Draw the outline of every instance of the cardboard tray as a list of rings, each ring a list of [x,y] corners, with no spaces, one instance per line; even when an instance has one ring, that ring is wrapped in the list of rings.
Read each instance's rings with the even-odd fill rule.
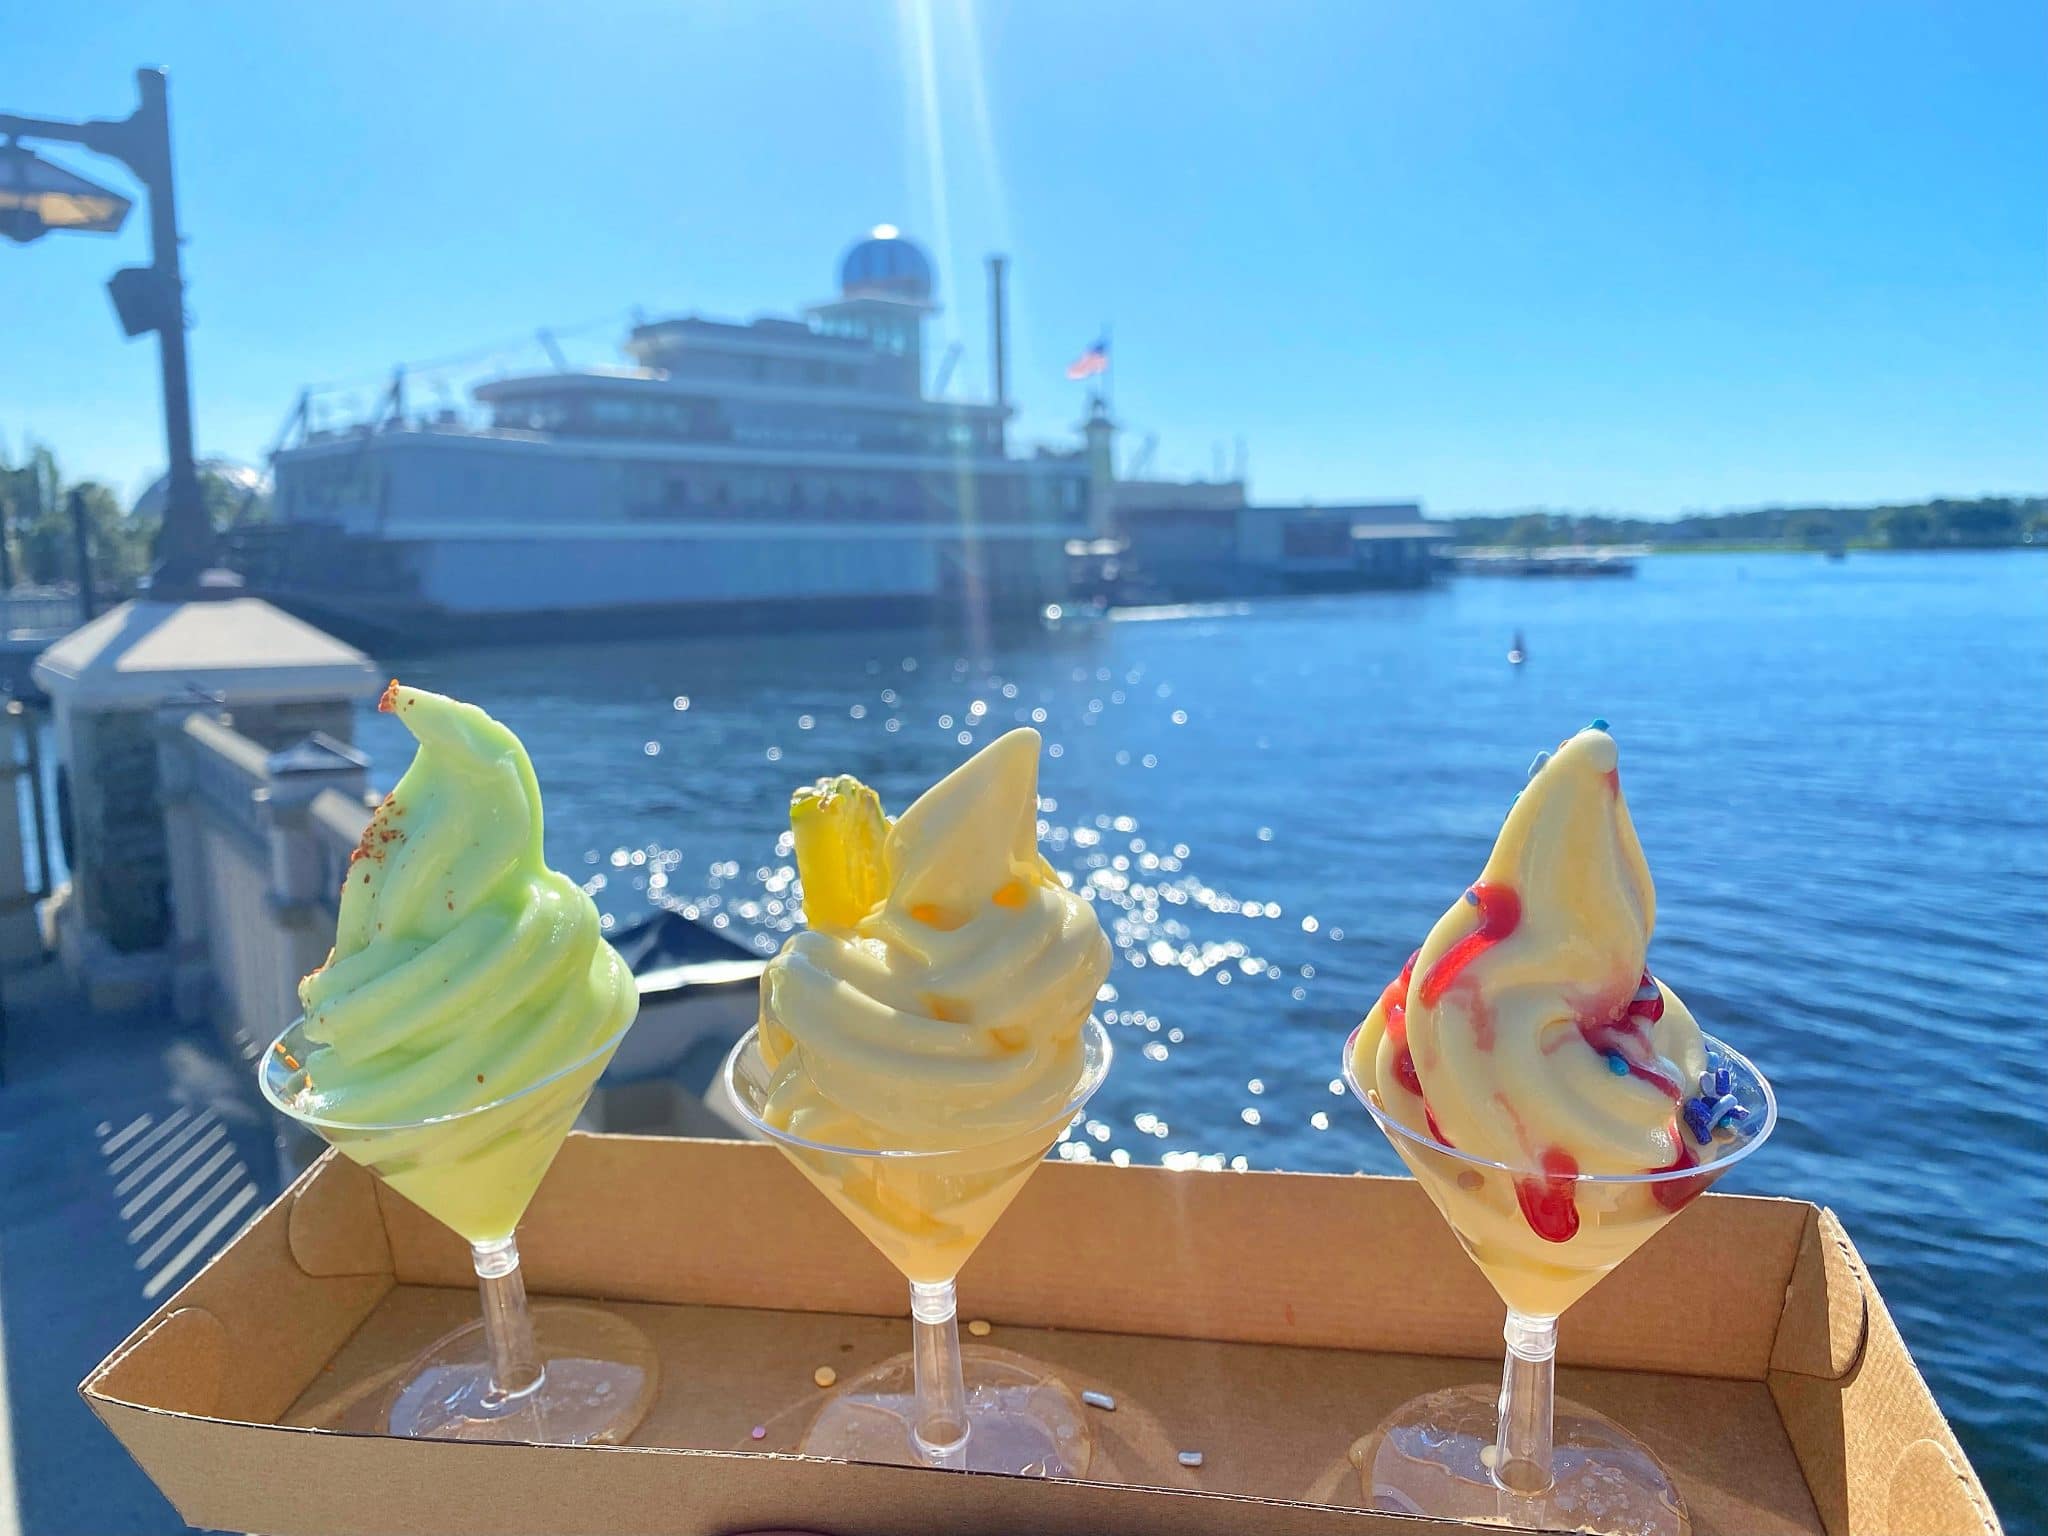
[[[1113,1393],[1115,1413],[1090,1412],[1099,1447],[1087,1481],[1027,1479],[837,1462],[791,1454],[818,1400],[817,1365],[849,1375],[908,1346],[902,1280],[768,1145],[577,1135],[566,1144],[520,1231],[530,1291],[609,1300],[651,1336],[662,1358],[659,1397],[630,1446],[614,1448],[424,1442],[297,1427],[388,1380],[441,1331],[476,1315],[466,1245],[349,1162],[328,1154],[90,1375],[82,1394],[190,1523],[239,1531],[679,1536],[792,1527],[856,1536],[1024,1532],[1411,1536],[1467,1526],[1364,1511],[1349,1451],[1392,1407],[1432,1387],[1497,1379],[1502,1308],[1419,1188],[1407,1179],[1161,1170],[1048,1163],[1027,1186],[961,1278],[962,1317],[993,1320],[995,1342],[1057,1365],[1071,1385]],[[1804,1202],[1706,1195],[1566,1315],[1559,1392],[1607,1412],[1637,1432],[1674,1472],[1701,1536],[1996,1533],[1999,1522],[1835,1216]],[[1200,1469],[1179,1466],[1178,1450],[1201,1450]]]

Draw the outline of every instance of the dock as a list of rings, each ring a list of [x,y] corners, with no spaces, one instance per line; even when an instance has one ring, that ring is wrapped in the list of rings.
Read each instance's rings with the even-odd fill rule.
[[[1572,546],[1545,547],[1489,546],[1459,548],[1452,553],[1453,566],[1459,573],[1519,577],[1550,577],[1629,576],[1635,574],[1637,562],[1651,552],[1648,545]]]

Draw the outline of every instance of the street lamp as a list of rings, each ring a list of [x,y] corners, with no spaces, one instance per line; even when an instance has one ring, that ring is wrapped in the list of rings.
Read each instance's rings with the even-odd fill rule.
[[[152,266],[117,271],[109,286],[119,321],[130,338],[154,331],[158,335],[169,468],[163,519],[157,536],[150,596],[171,602],[221,594],[219,588],[203,580],[214,543],[194,459],[182,281],[168,126],[166,75],[161,69],[137,70],[139,106],[127,119],[71,122],[0,113],[0,236],[25,244],[53,229],[105,233],[119,228],[129,201],[31,153],[20,145],[23,139],[73,143],[128,165],[148,193]]]
[[[52,229],[90,233],[115,233],[121,227],[132,204],[129,199],[39,157],[11,139],[0,141],[0,237],[25,245]]]

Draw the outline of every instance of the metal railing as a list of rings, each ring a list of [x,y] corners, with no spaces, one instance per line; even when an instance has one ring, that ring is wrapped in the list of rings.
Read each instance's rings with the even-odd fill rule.
[[[59,637],[78,627],[84,620],[83,603],[79,592],[57,588],[18,588],[0,593],[0,639],[39,639]]]

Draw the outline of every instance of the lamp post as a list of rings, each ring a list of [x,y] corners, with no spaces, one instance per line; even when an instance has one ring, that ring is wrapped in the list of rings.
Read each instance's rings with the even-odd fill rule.
[[[119,270],[108,284],[121,325],[130,338],[154,331],[158,337],[169,471],[162,524],[157,535],[150,596],[174,602],[221,594],[221,589],[202,580],[214,545],[194,458],[182,280],[168,124],[166,74],[160,69],[137,70],[139,105],[126,119],[71,122],[0,113],[0,236],[25,244],[52,229],[109,233],[120,228],[129,201],[34,155],[19,143],[25,139],[72,143],[127,164],[148,193],[152,265]]]

